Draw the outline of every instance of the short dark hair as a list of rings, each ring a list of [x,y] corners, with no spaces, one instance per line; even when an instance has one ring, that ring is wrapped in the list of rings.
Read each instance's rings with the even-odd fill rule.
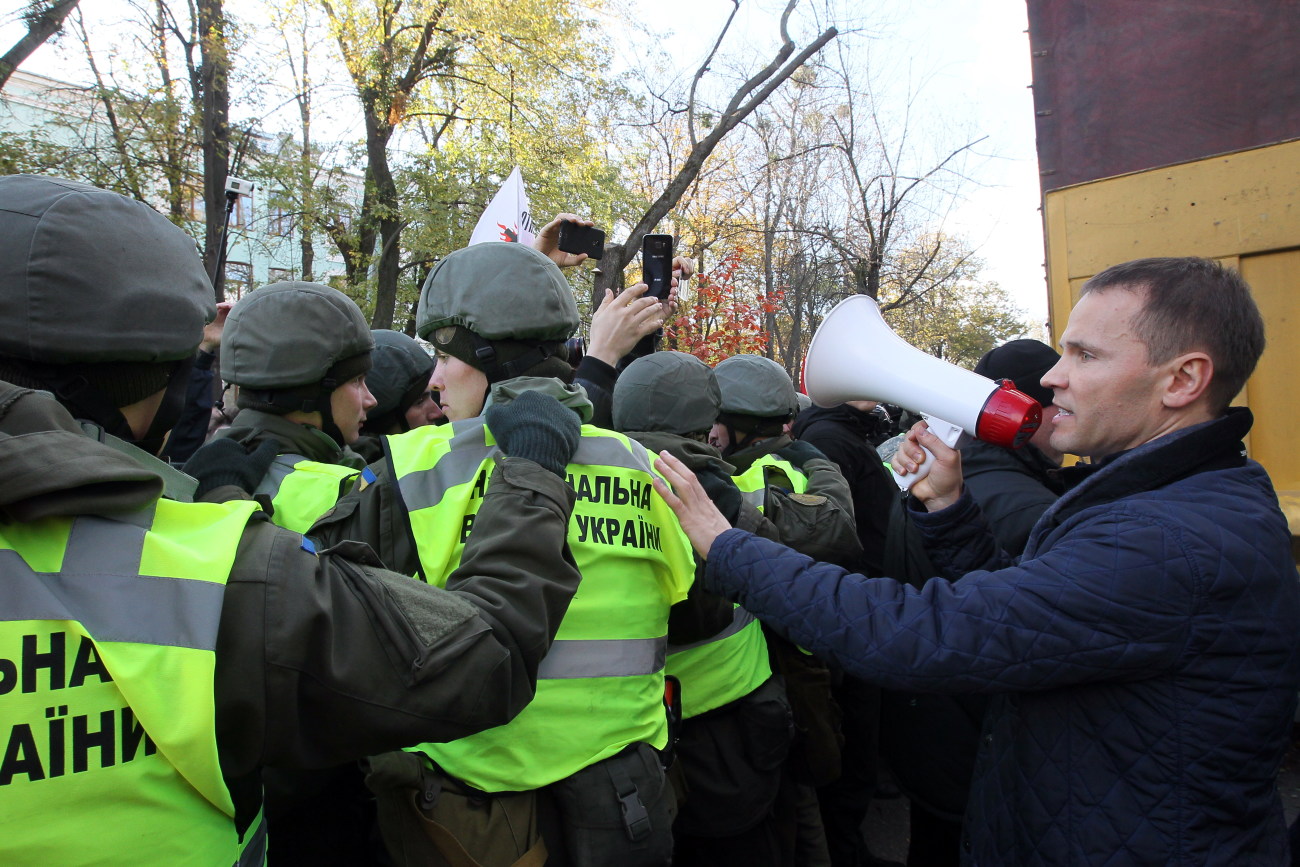
[[[1206,392],[1214,412],[1222,412],[1245,385],[1265,347],[1264,324],[1249,287],[1237,272],[1212,260],[1193,257],[1139,259],[1113,266],[1090,278],[1080,294],[1117,288],[1144,292],[1143,309],[1135,315],[1133,324],[1139,338],[1146,344],[1149,363],[1155,366],[1194,349],[1206,352],[1213,362],[1213,375]]]

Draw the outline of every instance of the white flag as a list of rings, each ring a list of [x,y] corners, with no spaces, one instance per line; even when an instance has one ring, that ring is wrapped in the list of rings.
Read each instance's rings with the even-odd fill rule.
[[[532,246],[536,233],[520,169],[516,166],[482,214],[470,238],[469,245],[492,241],[518,242]]]

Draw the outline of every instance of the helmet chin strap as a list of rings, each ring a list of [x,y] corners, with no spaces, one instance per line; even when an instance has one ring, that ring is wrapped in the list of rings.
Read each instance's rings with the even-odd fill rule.
[[[340,384],[334,379],[328,377],[321,382],[319,395],[316,400],[317,410],[321,415],[322,421],[321,430],[328,436],[341,448],[347,447],[343,433],[334,420],[332,409],[332,393]]]
[[[162,400],[147,431],[141,439],[135,442],[137,446],[155,456],[160,454],[166,442],[167,435],[179,420],[184,411],[193,359],[190,357],[177,364],[170,377]]]

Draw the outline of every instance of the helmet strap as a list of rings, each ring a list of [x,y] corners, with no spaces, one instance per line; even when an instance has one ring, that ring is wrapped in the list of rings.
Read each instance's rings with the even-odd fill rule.
[[[530,369],[559,354],[563,348],[563,344],[536,342],[529,346],[523,354],[506,363],[497,363],[498,352],[492,342],[467,329],[474,347],[474,365],[484,372],[490,385],[522,375]]]

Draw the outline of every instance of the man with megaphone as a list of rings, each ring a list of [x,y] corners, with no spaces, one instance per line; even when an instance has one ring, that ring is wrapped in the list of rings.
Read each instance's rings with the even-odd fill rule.
[[[1062,360],[1041,378],[1053,392],[1052,448],[1092,459],[1066,471],[1067,492],[1036,523],[1021,559],[1005,557],[972,497],[962,489],[959,454],[918,424],[894,461],[901,475],[916,471],[927,448],[935,455],[928,476],[912,483],[910,508],[940,575],[918,589],[887,578],[865,578],[729,527],[690,478],[664,456],[658,463],[676,492],[664,492],[706,565],[705,586],[739,603],[799,645],[865,679],[896,689],[992,695],[963,830],[963,860],[969,864],[1284,864],[1289,858],[1284,817],[1274,780],[1289,741],[1300,678],[1300,590],[1287,523],[1265,470],[1246,457],[1241,442],[1253,422],[1248,408],[1228,406],[1246,382],[1265,346],[1263,321],[1241,276],[1207,259],[1142,259],[1110,268],[1087,281],[1061,340]]]

